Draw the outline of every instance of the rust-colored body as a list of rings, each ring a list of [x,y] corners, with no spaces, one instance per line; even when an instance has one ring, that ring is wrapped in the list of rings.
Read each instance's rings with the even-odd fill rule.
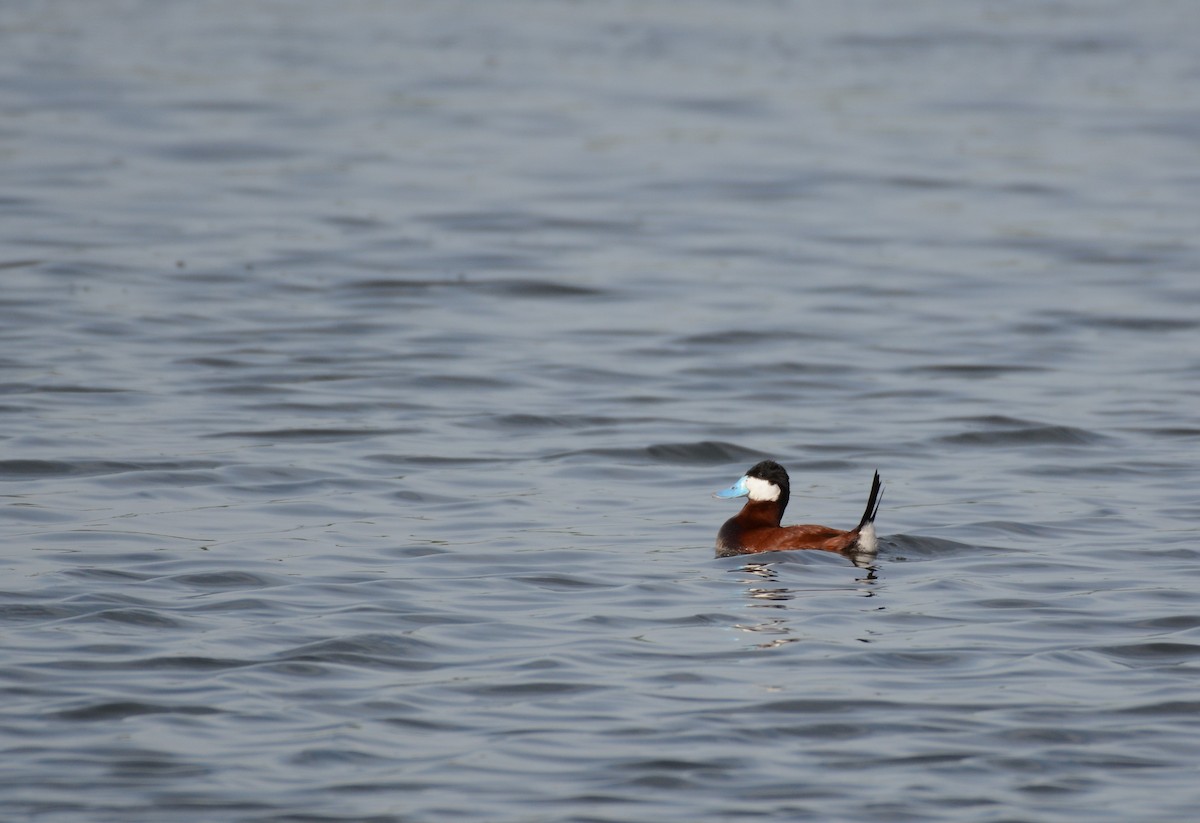
[[[881,483],[878,472],[875,473],[867,508],[858,526],[849,530],[841,530],[819,525],[803,525],[781,526],[781,519],[788,500],[787,478],[785,472],[774,476],[774,481],[784,487],[776,500],[748,500],[738,514],[725,522],[718,532],[716,544],[717,555],[721,557],[784,550],[817,550],[833,552],[874,551],[876,543],[873,523],[879,502]]]

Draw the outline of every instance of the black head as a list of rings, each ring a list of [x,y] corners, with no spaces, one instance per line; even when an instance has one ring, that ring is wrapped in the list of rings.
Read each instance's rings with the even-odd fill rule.
[[[746,476],[755,477],[766,480],[786,490],[789,486],[789,475],[783,466],[772,460],[764,460],[747,469]]]
[[[749,469],[732,487],[714,493],[714,497],[726,499],[748,497],[749,501],[746,505],[775,503],[778,507],[778,514],[782,515],[790,495],[790,484],[787,472],[780,464],[770,460],[766,460],[759,463]]]
[[[780,513],[786,508],[790,495],[790,480],[786,469],[778,463],[772,460],[765,460],[756,464],[746,472],[746,476],[760,479],[777,486],[780,490],[778,501]]]

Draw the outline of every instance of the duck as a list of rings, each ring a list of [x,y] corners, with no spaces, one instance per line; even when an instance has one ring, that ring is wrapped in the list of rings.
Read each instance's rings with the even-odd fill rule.
[[[730,488],[714,493],[715,498],[748,498],[740,512],[722,525],[716,538],[716,551],[718,558],[783,550],[817,550],[846,553],[874,553],[878,545],[874,523],[882,495],[882,485],[879,472],[875,471],[865,511],[858,525],[849,531],[818,525],[802,525],[782,526],[781,521],[790,496],[790,479],[785,468],[773,460],[763,460],[753,466]]]

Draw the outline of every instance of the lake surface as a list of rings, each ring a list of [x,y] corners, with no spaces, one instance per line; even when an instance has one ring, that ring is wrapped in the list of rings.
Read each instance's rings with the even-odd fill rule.
[[[352,821],[1174,821],[1194,818],[1200,796],[1200,8],[1195,3],[711,2],[14,2],[0,8],[0,798],[4,820],[73,823]],[[877,467],[885,479],[878,557],[859,565],[825,552],[714,559],[714,533],[738,505],[709,497],[768,455],[792,470],[790,521],[853,526]]]

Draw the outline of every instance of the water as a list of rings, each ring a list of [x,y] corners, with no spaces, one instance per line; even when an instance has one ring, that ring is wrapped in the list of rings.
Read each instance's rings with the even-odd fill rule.
[[[1184,820],[1200,801],[1200,553],[1197,549],[1200,67],[1194,3],[658,3],[9,3],[0,10],[0,526],[3,536],[0,801],[6,821],[137,821]],[[853,526],[877,467],[886,481],[879,556],[863,568],[822,552],[714,560],[714,533],[737,505],[709,498],[764,455],[780,459],[794,477],[788,521]]]

